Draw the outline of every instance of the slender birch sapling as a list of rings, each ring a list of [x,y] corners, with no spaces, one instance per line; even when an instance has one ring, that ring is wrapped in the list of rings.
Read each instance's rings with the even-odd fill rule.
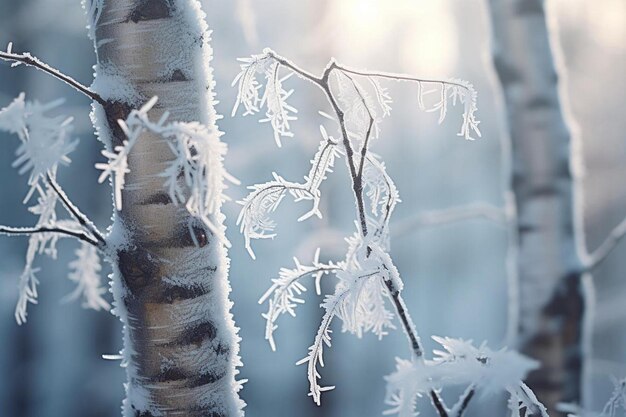
[[[99,164],[101,182],[109,178],[114,190],[114,222],[104,234],[75,207],[55,179],[59,166],[69,163],[68,155],[77,145],[71,134],[71,120],[49,115],[60,103],[41,104],[26,101],[23,93],[0,112],[0,129],[16,134],[20,141],[14,166],[29,176],[30,191],[25,201],[37,201],[31,211],[40,217],[34,227],[20,228],[0,226],[0,234],[30,236],[25,268],[19,282],[20,294],[15,315],[19,324],[26,320],[26,306],[37,301],[37,255],[56,255],[55,242],[64,236],[79,239],[78,259],[71,263],[70,279],[78,283],[70,298],[82,297],[86,306],[97,309],[109,308],[99,276],[101,257],[112,265],[111,285],[114,311],[124,325],[124,349],[118,357],[127,371],[126,398],[122,409],[125,417],[170,415],[232,417],[243,415],[243,403],[238,396],[238,335],[230,312],[227,247],[221,210],[226,174],[221,163],[226,150],[216,123],[211,62],[210,34],[198,0],[93,0],[84,2],[97,55],[96,80],[89,88],[26,53],[0,52],[0,58],[16,65],[31,65],[70,85],[93,101],[92,117],[99,139],[103,142],[106,161]],[[67,213],[66,219],[58,217],[58,201]]]
[[[521,410],[546,417],[545,409],[521,381],[529,371],[536,368],[536,362],[511,351],[492,351],[485,346],[475,347],[468,341],[435,337],[445,350],[432,360],[426,360],[420,339],[402,296],[403,283],[390,255],[389,222],[396,204],[400,201],[398,192],[381,159],[369,149],[379,136],[381,119],[390,115],[392,100],[383,83],[387,81],[405,82],[415,85],[419,108],[438,113],[440,123],[444,120],[449,107],[459,104],[464,108],[459,135],[469,140],[480,134],[476,117],[476,93],[470,83],[459,80],[429,80],[404,75],[351,69],[332,59],[319,77],[310,73],[267,48],[262,54],[241,59],[241,71],[234,81],[239,91],[233,114],[241,107],[249,114],[260,112],[264,107],[266,117],[260,121],[271,123],[276,143],[280,148],[282,138],[293,136],[290,125],[296,118],[296,111],[287,101],[293,92],[284,88],[285,80],[294,75],[317,86],[325,96],[332,110],[330,114],[322,112],[338,131],[337,138],[325,127],[320,125],[321,141],[303,182],[292,182],[275,173],[272,181],[251,186],[251,192],[243,201],[238,223],[250,255],[254,258],[250,240],[274,237],[276,225],[271,216],[285,196],[290,195],[297,201],[311,201],[311,209],[298,220],[322,215],[319,209],[320,187],[338,159],[344,159],[348,167],[356,209],[356,233],[347,239],[349,247],[344,261],[320,263],[318,250],[311,265],[303,265],[296,259],[294,269],[283,268],[261,300],[269,305],[263,316],[266,320],[266,338],[275,350],[274,334],[279,316],[285,313],[295,315],[295,307],[304,301],[299,296],[306,288],[302,282],[305,277],[314,277],[316,292],[321,293],[320,281],[330,276],[336,277],[334,293],[326,295],[321,306],[324,312],[320,326],[307,355],[298,364],[306,365],[311,397],[319,406],[323,392],[335,387],[320,385],[324,349],[331,346],[331,322],[336,318],[342,322],[342,330],[360,336],[369,331],[381,338],[396,326],[393,321],[396,315],[409,343],[411,359],[399,360],[396,372],[387,377],[388,391],[386,400],[390,407],[386,413],[406,417],[416,415],[416,398],[426,394],[440,417],[461,417],[476,394],[509,391],[511,415],[519,415]],[[465,386],[465,390],[454,406],[448,407],[438,392],[451,384]],[[257,73],[265,77],[264,84],[257,81]]]

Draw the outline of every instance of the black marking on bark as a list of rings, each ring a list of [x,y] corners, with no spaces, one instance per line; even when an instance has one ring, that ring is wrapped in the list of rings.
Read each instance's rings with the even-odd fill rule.
[[[127,20],[136,23],[140,21],[146,21],[162,19],[171,17],[172,7],[169,0],[140,0],[136,8],[131,13]]]
[[[201,285],[183,286],[175,286],[166,286],[156,300],[157,303],[164,303],[171,304],[177,301],[192,299],[202,296],[209,292]]]
[[[180,81],[187,81],[189,80],[187,76],[185,75],[181,69],[177,69],[173,71],[168,80],[169,81],[173,82]]]
[[[133,406],[130,406],[135,410],[134,412],[134,417],[156,417],[149,411],[144,411],[136,410],[137,409]]]
[[[133,296],[138,297],[150,283],[150,279],[154,274],[157,268],[147,251],[135,247],[132,249],[126,249],[118,251],[118,265],[124,281]]]
[[[147,198],[147,199],[140,203],[140,205],[150,205],[154,204],[165,205],[171,204],[172,202],[171,198],[168,193],[163,192],[159,192],[159,193],[154,194]]]
[[[171,367],[161,372],[155,377],[158,382],[170,382],[183,380],[187,378],[186,374],[179,368],[175,367]]]
[[[184,331],[179,338],[175,343],[179,345],[194,345],[199,346],[203,341],[208,340],[214,340],[217,334],[217,329],[214,324],[209,321],[207,321],[190,328],[190,329]]]
[[[226,371],[227,370],[223,369],[219,371],[210,371],[201,375],[193,380],[193,381],[190,385],[191,387],[195,387],[214,383],[220,380],[226,376]]]
[[[181,225],[180,229],[176,237],[176,241],[171,243],[175,246],[185,247],[198,246],[196,247],[203,248],[210,242],[208,237],[210,232],[202,226],[198,224],[194,224],[191,228],[189,226]]]
[[[215,352],[220,355],[224,355],[229,353],[230,351],[230,347],[226,345],[219,343],[217,347],[215,348]]]
[[[104,107],[107,121],[112,134],[112,147],[122,145],[123,141],[127,139],[125,134],[119,125],[118,120],[126,120],[132,109],[131,105],[125,102],[115,101],[107,101],[107,103]]]

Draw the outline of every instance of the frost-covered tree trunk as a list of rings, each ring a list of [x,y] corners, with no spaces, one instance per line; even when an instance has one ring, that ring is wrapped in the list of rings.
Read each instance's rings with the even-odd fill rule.
[[[543,0],[489,0],[493,29],[493,59],[504,92],[510,136],[512,141],[513,171],[512,187],[515,194],[518,215],[519,251],[518,259],[520,316],[519,341],[522,351],[541,361],[542,368],[530,374],[528,384],[547,407],[552,417],[561,415],[555,409],[559,402],[580,402],[580,389],[582,369],[582,328],[584,309],[582,282],[584,268],[577,251],[576,228],[574,217],[574,185],[570,165],[571,132],[567,124],[559,94],[559,78],[551,47],[550,37]]]
[[[242,402],[237,395],[238,386],[234,379],[238,362],[238,341],[230,310],[227,257],[223,242],[200,220],[170,199],[162,174],[174,158],[169,142],[157,133],[143,132],[129,155],[121,208],[116,214],[109,239],[114,248],[113,288],[116,313],[124,323],[124,359],[127,363],[127,397],[123,407],[125,416],[146,416],[169,415],[228,417],[241,415]],[[93,36],[97,54],[96,80],[92,88],[108,102],[104,107],[94,104],[94,117],[100,138],[110,150],[127,139],[116,120],[126,118],[131,108],[137,108],[154,96],[159,96],[158,104],[150,111],[150,120],[158,120],[167,110],[171,119],[180,122],[200,122],[216,132],[216,116],[213,106],[213,82],[209,62],[211,55],[208,29],[197,0],[95,0],[90,9]],[[219,214],[210,219],[219,234],[223,234],[223,216]]]

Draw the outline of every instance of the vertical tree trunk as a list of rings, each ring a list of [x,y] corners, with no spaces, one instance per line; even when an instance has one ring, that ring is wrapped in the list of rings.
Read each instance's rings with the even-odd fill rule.
[[[222,239],[210,232],[200,220],[193,217],[182,207],[172,204],[160,175],[173,157],[167,142],[157,135],[146,133],[139,138],[130,155],[121,211],[117,212],[109,239],[115,247],[113,285],[116,312],[124,324],[124,358],[127,363],[127,396],[123,408],[125,416],[177,416],[230,417],[242,415],[243,402],[238,398],[235,377],[238,362],[238,339],[230,311],[227,256]],[[198,121],[217,132],[215,112],[213,106],[213,82],[210,67],[209,33],[198,0],[93,0],[97,6],[92,14],[92,32],[97,54],[96,80],[93,88],[109,102],[104,109],[95,104],[94,117],[100,137],[108,148],[121,144],[125,137],[115,120],[126,117],[131,108],[136,108],[155,95],[160,100],[150,113],[150,118],[157,121],[166,110],[170,115],[169,120],[185,122]],[[223,215],[211,219],[223,235]]]
[[[570,153],[571,133],[566,122],[558,89],[558,76],[551,48],[550,38],[543,0],[489,0],[493,31],[493,57],[497,73],[503,88],[512,145],[513,169],[512,187],[515,194],[518,217],[519,248],[518,265],[520,285],[520,308],[519,341],[522,351],[541,361],[542,368],[529,376],[528,383],[548,409],[551,416],[562,416],[554,409],[559,402],[579,403],[582,366],[582,329],[584,306],[581,278],[584,271],[577,252],[573,194],[574,184],[570,168]]]

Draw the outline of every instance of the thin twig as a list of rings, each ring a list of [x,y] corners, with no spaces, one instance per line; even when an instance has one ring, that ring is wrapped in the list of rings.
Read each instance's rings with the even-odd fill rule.
[[[51,187],[55,192],[69,213],[99,241],[102,246],[106,245],[106,241],[104,237],[97,227],[81,211],[71,202],[66,194],[50,174],[47,174],[47,180]]]
[[[504,209],[488,203],[480,202],[476,202],[465,205],[438,210],[427,211],[419,213],[413,216],[409,216],[399,221],[393,225],[392,234],[395,237],[402,236],[421,227],[454,223],[461,221],[480,218],[488,220],[498,225],[505,226],[507,223],[506,214]]]
[[[12,236],[23,235],[29,235],[39,233],[55,233],[73,237],[90,244],[99,249],[101,249],[101,245],[91,237],[83,232],[74,230],[67,229],[62,227],[53,227],[43,226],[39,227],[19,228],[4,226],[0,226],[0,234]]]
[[[414,77],[408,75],[383,72],[374,72],[357,70],[335,63],[334,67],[342,71],[356,75],[370,77],[375,77],[395,80],[398,81],[405,81],[421,83],[440,83],[446,85],[450,85],[457,86],[466,90],[469,90],[467,86],[453,81],[444,81],[436,79],[429,79]]]
[[[613,250],[626,235],[626,219],[623,219],[612,231],[602,244],[594,251],[586,256],[585,262],[585,267],[589,270],[593,268],[606,259]]]
[[[438,413],[440,417],[449,417],[448,412],[444,404],[443,403],[442,399],[439,395],[436,390],[431,390],[430,395],[432,403],[434,407]]]
[[[298,75],[302,78],[312,82],[318,86],[322,86],[322,79],[297,66],[290,61],[283,57],[277,54],[270,49],[266,49],[264,52],[270,57],[280,64],[288,68]]]
[[[372,112],[368,106],[364,94],[360,90],[358,85],[353,78],[348,75],[344,73],[343,75],[348,78],[351,82],[360,99],[368,114],[368,127],[366,131],[363,145],[361,149],[361,157],[358,169],[357,177],[362,181],[362,176],[365,160],[368,150],[369,141],[371,136],[373,126],[375,121]]]
[[[456,404],[455,404],[450,412],[454,417],[462,417],[466,410],[471,400],[475,394],[476,390],[476,386],[473,384],[467,387],[467,388],[461,396]]]
[[[21,64],[34,67],[56,78],[93,100],[104,106],[107,104],[106,100],[102,98],[102,97],[71,77],[64,74],[58,70],[51,67],[29,53],[17,54],[0,51],[0,59],[14,62],[13,66]]]

